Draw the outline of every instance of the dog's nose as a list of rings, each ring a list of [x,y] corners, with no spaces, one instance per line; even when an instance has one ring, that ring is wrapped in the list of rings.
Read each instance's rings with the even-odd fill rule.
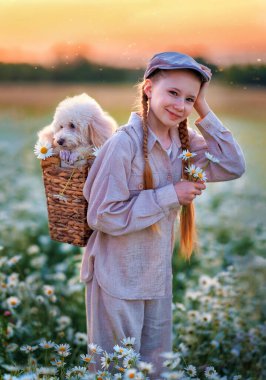
[[[65,141],[65,139],[61,138],[60,137],[57,141],[57,142],[59,145],[63,145]]]

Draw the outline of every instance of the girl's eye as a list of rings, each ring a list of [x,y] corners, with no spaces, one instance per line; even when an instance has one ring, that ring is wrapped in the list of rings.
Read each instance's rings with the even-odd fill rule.
[[[75,127],[76,126],[72,123],[70,123],[70,128],[74,129]]]
[[[169,93],[175,96],[177,95],[177,92],[175,91],[170,90]]]
[[[61,124],[60,126],[61,130],[63,127]]]
[[[192,98],[190,98],[186,99],[190,101],[188,102],[192,102],[196,101]]]

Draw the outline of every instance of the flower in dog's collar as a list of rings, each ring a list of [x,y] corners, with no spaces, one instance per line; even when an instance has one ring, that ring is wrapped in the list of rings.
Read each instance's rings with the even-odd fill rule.
[[[34,152],[37,157],[37,158],[41,159],[45,159],[53,155],[53,150],[51,144],[46,142],[47,143],[43,143],[39,141],[39,142],[36,143],[34,147]]]

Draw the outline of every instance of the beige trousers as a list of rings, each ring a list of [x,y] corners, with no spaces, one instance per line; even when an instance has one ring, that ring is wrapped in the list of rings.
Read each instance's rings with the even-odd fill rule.
[[[86,283],[85,293],[87,324],[88,342],[97,344],[103,349],[110,353],[114,352],[113,348],[116,344],[121,345],[121,339],[129,337],[136,337],[133,349],[141,355],[140,360],[152,363],[156,371],[148,376],[153,380],[159,378],[160,374],[163,370],[162,364],[165,359],[158,354],[167,351],[172,351],[172,296],[166,298],[146,300],[131,300],[121,299],[113,297],[104,291],[99,285],[94,272],[93,278],[90,282]],[[100,359],[101,354],[95,355],[96,363],[88,368],[95,372],[102,369]]]

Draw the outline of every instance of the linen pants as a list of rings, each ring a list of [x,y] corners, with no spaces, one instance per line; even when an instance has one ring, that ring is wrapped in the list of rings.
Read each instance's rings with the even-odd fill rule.
[[[85,294],[87,325],[88,342],[96,344],[109,353],[114,352],[113,347],[117,344],[122,346],[121,339],[129,337],[135,337],[134,350],[140,354],[140,360],[154,364],[154,372],[149,375],[150,379],[158,379],[163,370],[162,366],[164,359],[159,353],[172,351],[172,296],[160,299],[140,300],[134,300],[120,299],[112,296],[105,292],[99,285],[94,272],[91,282],[86,283]],[[89,370],[93,371],[104,370],[101,366],[100,358],[102,354],[93,356],[96,363],[90,365]]]

